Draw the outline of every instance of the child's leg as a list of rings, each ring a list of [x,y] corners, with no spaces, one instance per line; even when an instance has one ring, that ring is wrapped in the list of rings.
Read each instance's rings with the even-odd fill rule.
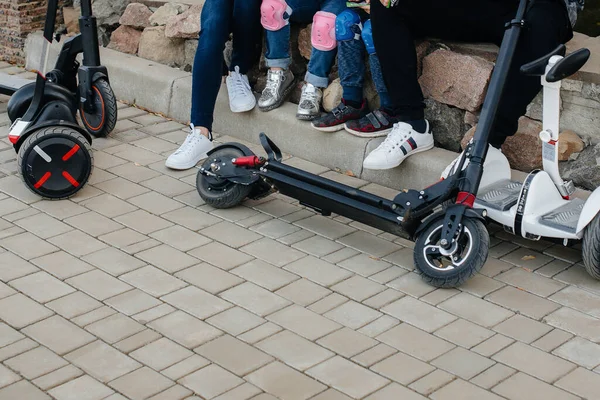
[[[381,67],[372,38],[372,32],[371,21],[369,20],[365,22],[362,33],[362,38],[364,42],[366,50],[369,55],[369,59],[372,78],[380,99],[380,106],[383,108],[389,108],[392,106],[383,77]]]
[[[360,108],[363,98],[363,87],[365,70],[364,59],[364,48],[361,38],[362,23],[359,14],[353,10],[347,9],[338,15],[336,21],[336,38],[338,42],[338,63],[340,82],[343,89],[343,99],[353,107]]]
[[[261,23],[266,31],[266,42],[267,50],[265,56],[266,62],[266,66],[270,68],[278,68],[287,69],[291,63],[289,44],[290,42],[290,27],[289,22],[294,9],[284,0],[262,0],[261,8]]]

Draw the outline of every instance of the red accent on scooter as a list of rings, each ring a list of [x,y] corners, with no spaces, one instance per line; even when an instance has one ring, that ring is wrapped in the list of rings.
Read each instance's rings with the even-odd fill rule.
[[[46,172],[39,181],[34,184],[34,188],[37,189],[38,189],[43,186],[44,183],[51,177],[51,173],[50,172]]]
[[[79,186],[79,182],[71,175],[68,172],[64,171],[62,172],[62,176],[74,186],[74,187],[78,187]]]
[[[20,137],[20,136],[13,135],[9,135],[8,138],[10,142],[14,145],[15,144],[19,141]]]
[[[475,195],[472,194],[467,192],[459,192],[457,197],[456,204],[459,204],[466,205],[470,208],[473,208],[474,203],[476,199]]]
[[[233,164],[237,166],[248,167],[254,167],[262,165],[266,162],[265,161],[264,159],[257,156],[245,156],[243,157],[239,157],[235,159],[234,158]]]
[[[65,154],[62,158],[63,161],[67,161],[68,160],[75,154],[79,151],[80,147],[78,144],[75,144],[70,151]]]

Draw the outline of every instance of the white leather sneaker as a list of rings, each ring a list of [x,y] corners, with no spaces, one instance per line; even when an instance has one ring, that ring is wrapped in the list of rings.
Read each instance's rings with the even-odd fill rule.
[[[391,169],[397,167],[410,155],[428,150],[434,147],[434,140],[427,120],[425,133],[416,132],[411,125],[403,122],[395,123],[392,130],[381,144],[367,156],[363,163],[364,168],[368,169],[377,170]]]
[[[239,68],[237,65],[226,79],[229,98],[230,108],[232,112],[237,113],[246,112],[252,110],[256,104],[256,99],[251,89],[247,75],[241,74],[239,72]]]
[[[207,157],[207,152],[213,149],[213,145],[212,141],[201,133],[200,130],[195,128],[192,123],[190,126],[190,132],[182,145],[173,154],[168,157],[165,164],[167,168],[178,170],[184,170],[192,168],[201,160]]]

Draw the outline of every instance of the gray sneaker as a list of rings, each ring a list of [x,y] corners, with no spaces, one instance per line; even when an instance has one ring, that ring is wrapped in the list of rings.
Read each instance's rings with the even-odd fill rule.
[[[289,69],[287,70],[268,71],[266,86],[258,102],[258,106],[261,111],[269,111],[279,107],[285,100],[287,96],[291,93],[294,88],[294,83],[295,79],[293,74]]]
[[[299,102],[297,114],[297,118],[301,120],[306,120],[310,121],[315,119],[320,116],[320,107],[323,95],[322,90],[307,82],[303,87],[301,97]]]

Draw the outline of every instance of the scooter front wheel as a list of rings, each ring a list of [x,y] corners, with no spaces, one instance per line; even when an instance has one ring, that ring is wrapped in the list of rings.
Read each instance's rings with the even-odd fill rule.
[[[466,217],[462,219],[461,228],[450,249],[446,250],[440,245],[444,224],[444,217],[442,216],[431,223],[420,235],[415,243],[414,260],[417,269],[424,280],[433,286],[441,288],[451,288],[460,286],[476,273],[481,270],[487,259],[489,251],[489,234],[485,226],[480,220]]]
[[[86,130],[94,137],[106,137],[112,132],[116,125],[117,121],[117,101],[113,91],[106,79],[100,78],[94,82],[92,86],[94,106],[94,113],[85,112],[83,105],[80,106],[80,113],[83,124]]]
[[[600,279],[600,214],[598,214],[587,227],[583,238],[582,249],[582,254],[584,265],[588,273],[595,279]]]
[[[198,172],[196,184],[197,190],[201,197],[206,203],[215,208],[222,209],[232,208],[240,204],[250,193],[252,189],[252,185],[244,185],[232,182],[226,178],[219,178],[217,169],[216,176],[207,176],[201,171]],[[230,147],[226,147],[216,151],[207,158],[201,166],[206,171],[214,171],[213,165],[218,167],[222,162],[231,162],[232,159],[245,156],[240,150]]]

